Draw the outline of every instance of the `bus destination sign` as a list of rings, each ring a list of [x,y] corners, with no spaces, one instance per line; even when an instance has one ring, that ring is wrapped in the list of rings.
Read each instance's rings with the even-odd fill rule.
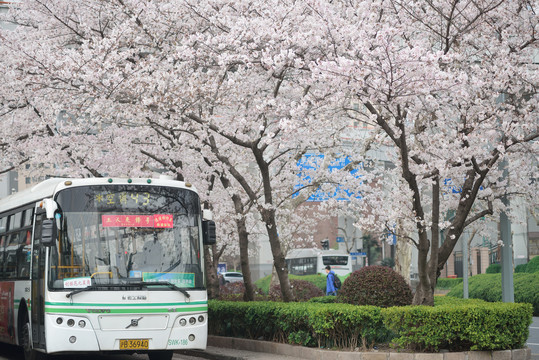
[[[139,227],[162,228],[173,228],[173,214],[156,214],[154,215],[102,215],[102,227]]]

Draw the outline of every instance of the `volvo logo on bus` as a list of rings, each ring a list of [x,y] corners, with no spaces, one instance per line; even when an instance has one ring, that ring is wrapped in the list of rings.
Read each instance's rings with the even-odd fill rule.
[[[143,317],[141,317],[137,319],[131,319],[131,323],[125,328],[127,329],[131,327],[137,327],[139,322]]]

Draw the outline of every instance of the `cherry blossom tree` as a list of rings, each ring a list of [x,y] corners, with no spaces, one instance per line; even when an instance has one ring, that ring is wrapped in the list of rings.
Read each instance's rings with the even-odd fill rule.
[[[385,156],[393,162],[394,168],[379,168],[365,174],[360,209],[368,209],[360,219],[360,226],[376,226],[392,232],[397,223],[402,231],[399,235],[414,243],[418,250],[419,285],[414,298],[414,304],[432,304],[436,280],[465,227],[486,216],[496,216],[502,211],[509,211],[501,200],[504,196],[517,195],[536,206],[537,182],[538,126],[537,98],[538,72],[534,58],[537,54],[538,3],[534,1],[405,1],[390,0],[372,2],[358,1],[334,2],[330,5],[321,3],[316,9],[325,23],[326,38],[333,41],[325,59],[320,59],[312,71],[319,83],[328,85],[328,93],[336,99],[345,99],[362,105],[357,111],[343,106],[344,113],[371,128],[371,137],[357,152],[366,155],[367,148],[386,147]],[[447,234],[440,246],[440,230]]]
[[[17,24],[17,31],[2,33],[1,54],[10,59],[3,65],[9,82],[0,96],[3,118],[30,124],[32,136],[20,151],[26,155],[39,148],[39,161],[68,166],[70,174],[139,174],[156,167],[171,170],[185,178],[206,181],[216,173],[236,205],[251,206],[258,212],[267,232],[285,300],[292,299],[276,221],[278,209],[290,197],[295,177],[295,159],[306,149],[319,147],[319,128],[305,128],[303,119],[311,108],[300,101],[310,89],[310,71],[306,65],[312,61],[309,50],[313,43],[300,29],[314,29],[304,5],[278,2],[174,1],[123,1],[113,2],[91,1],[80,4],[61,1],[29,1],[12,8],[4,20]],[[240,189],[248,201],[243,204],[234,200]],[[292,127],[301,131],[301,136],[281,132]],[[6,130],[11,139],[28,135],[28,131],[18,135]],[[16,145],[6,143],[12,153]],[[202,161],[213,164],[203,169]],[[236,207],[237,214],[245,211]]]
[[[349,155],[351,162],[343,172],[320,171],[301,194],[324,183],[321,191],[330,191],[337,184],[354,192],[360,190],[358,225],[383,232],[394,231],[418,248],[420,282],[414,302],[431,305],[437,276],[466,226],[483,217],[508,210],[500,198],[513,193],[534,202],[537,152],[537,69],[532,59],[537,49],[537,2],[520,0],[359,1],[353,0],[262,1],[188,0],[151,1],[123,0],[112,2],[93,0],[77,3],[61,0],[22,1],[1,18],[18,26],[16,30],[0,32],[0,67],[6,81],[0,91],[1,151],[9,151],[10,159],[2,164],[4,170],[24,162],[57,164],[69,168],[70,174],[119,174],[132,176],[160,168],[200,184],[205,193],[219,184],[220,209],[233,209],[239,237],[244,232],[241,217],[255,212],[265,227],[285,301],[292,299],[281,241],[282,228],[293,204],[294,185],[298,182],[297,160],[311,150],[327,155],[329,160]],[[342,141],[349,121],[363,122],[370,137],[360,142]],[[377,160],[370,155],[374,149],[383,153],[390,166],[362,168],[358,165]],[[440,229],[448,235],[440,246]],[[355,166],[361,175],[349,171]]]

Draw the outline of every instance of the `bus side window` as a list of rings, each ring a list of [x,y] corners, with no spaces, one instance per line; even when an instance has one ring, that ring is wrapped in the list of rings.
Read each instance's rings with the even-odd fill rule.
[[[5,277],[4,267],[5,263],[5,256],[4,258],[5,252],[5,245],[7,236],[5,235],[1,235],[0,238],[0,279]]]
[[[5,276],[8,278],[17,278],[17,254],[19,239],[19,232],[15,232],[8,235],[8,240],[7,245],[5,249]]]
[[[28,209],[23,212],[23,226],[26,227],[30,226],[32,225],[33,209]]]
[[[23,212],[19,212],[9,216],[8,229],[8,231],[12,231],[20,228],[21,227],[22,213]]]
[[[31,230],[27,229],[20,232],[20,242],[17,254],[18,273],[18,277],[25,278],[29,278],[29,274],[31,254],[30,252],[31,246],[30,247],[31,241]]]

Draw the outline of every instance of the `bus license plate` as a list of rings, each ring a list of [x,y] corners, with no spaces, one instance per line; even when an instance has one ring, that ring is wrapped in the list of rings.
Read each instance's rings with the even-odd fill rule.
[[[120,350],[142,349],[148,349],[149,347],[149,339],[120,339]]]

